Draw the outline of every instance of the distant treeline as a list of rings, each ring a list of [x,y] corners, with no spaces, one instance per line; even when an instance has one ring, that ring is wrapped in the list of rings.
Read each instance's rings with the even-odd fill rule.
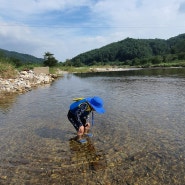
[[[38,58],[28,54],[24,54],[13,51],[3,50],[5,49],[0,49],[0,58],[5,58],[10,60],[17,65],[20,65],[24,63],[25,65],[25,63],[30,64],[38,64],[43,63],[43,59],[42,58]]]
[[[31,55],[19,53],[14,51],[8,51],[0,48],[0,63],[5,62],[9,62],[13,64],[17,68],[27,65],[32,65],[51,66],[49,67],[58,66],[56,67],[65,66],[73,66],[77,67],[98,65],[99,66],[105,65],[118,66],[139,66],[143,67],[156,66],[181,66],[185,67],[185,34],[181,34],[177,36],[170,38],[166,40],[162,39],[139,39],[127,38],[121,41],[115,42],[98,49],[95,49],[81,54],[71,59],[68,59],[64,62],[59,62],[55,58],[53,53],[46,52],[43,59],[35,57]]]
[[[179,60],[185,60],[185,34],[183,34],[173,37],[167,40],[161,39],[139,39],[127,38],[123,40],[118,42],[112,43],[101,48],[89,51],[81,54],[65,62],[65,65],[79,66],[88,65],[86,66],[97,65],[125,65],[134,66],[139,65],[143,66],[147,65],[165,63],[171,62]]]

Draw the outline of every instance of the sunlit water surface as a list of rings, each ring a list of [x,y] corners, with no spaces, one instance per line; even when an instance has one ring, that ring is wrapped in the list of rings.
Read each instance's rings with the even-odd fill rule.
[[[17,185],[28,184],[63,184],[70,185],[85,184],[92,185],[96,184],[109,185],[151,185],[155,184],[160,185],[183,185],[185,181],[185,69],[155,69],[153,70],[143,70],[119,72],[111,72],[90,74],[68,75],[58,79],[51,85],[40,87],[25,94],[17,96],[8,97],[0,101],[0,184],[12,184]],[[75,137],[75,130],[66,118],[68,108],[73,98],[78,97],[94,96],[94,95],[102,97],[105,104],[106,113],[102,115],[95,114],[95,123],[92,129],[94,137],[89,139],[87,144],[83,145],[78,144],[73,138]]]

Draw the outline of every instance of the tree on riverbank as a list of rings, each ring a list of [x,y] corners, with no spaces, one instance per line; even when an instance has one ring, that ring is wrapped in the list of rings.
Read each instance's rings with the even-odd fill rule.
[[[43,64],[46,66],[52,67],[57,65],[58,61],[55,59],[54,54],[49,53],[51,52],[46,52],[44,56],[44,60]]]

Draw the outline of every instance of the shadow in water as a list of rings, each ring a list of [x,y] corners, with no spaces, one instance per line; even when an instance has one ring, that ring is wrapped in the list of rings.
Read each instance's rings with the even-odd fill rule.
[[[16,99],[18,95],[19,94],[4,93],[0,93],[0,109],[5,112],[9,110],[12,106],[16,100]]]
[[[56,139],[65,140],[63,139],[67,140],[66,134],[68,134],[62,130],[54,128],[42,127],[43,128],[39,128],[35,130],[36,134],[41,137],[46,138]]]
[[[69,145],[71,153],[71,163],[76,165],[77,166],[81,166],[85,172],[87,170],[96,171],[105,169],[107,165],[106,162],[105,154],[101,151],[98,151],[95,147],[91,139],[89,138],[87,138],[87,142],[86,144],[82,144],[76,141],[76,137],[69,139]]]

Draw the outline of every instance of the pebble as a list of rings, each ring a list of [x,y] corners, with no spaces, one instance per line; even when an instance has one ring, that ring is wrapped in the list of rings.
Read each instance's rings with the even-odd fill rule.
[[[22,93],[27,92],[32,90],[32,88],[43,84],[50,84],[56,77],[57,79],[57,75],[51,74],[46,74],[42,73],[38,74],[33,74],[35,73],[31,70],[27,71],[23,71],[19,72],[16,78],[12,79],[6,79],[0,78],[0,93],[6,92],[13,93]]]

